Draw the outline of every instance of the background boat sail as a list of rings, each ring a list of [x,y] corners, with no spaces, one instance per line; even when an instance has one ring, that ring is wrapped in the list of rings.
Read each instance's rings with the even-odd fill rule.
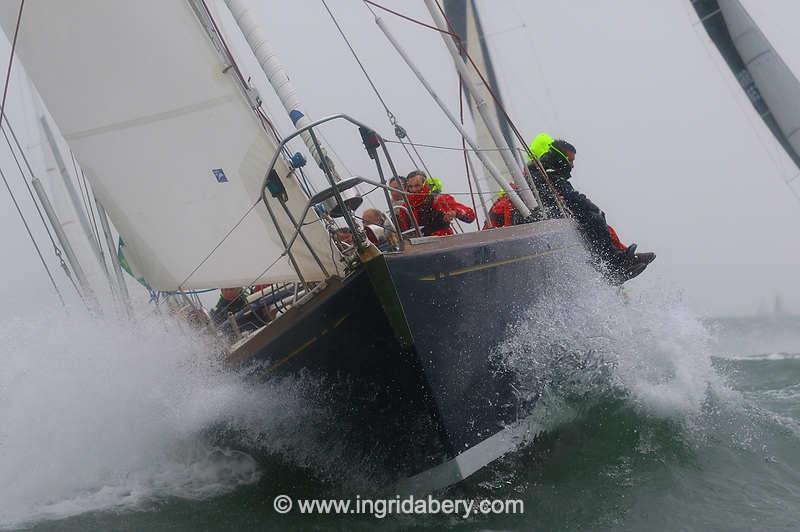
[[[526,416],[529,405],[515,399],[513,379],[490,355],[525,308],[552,287],[564,264],[583,259],[583,248],[570,220],[553,220],[443,238],[405,240],[401,248],[383,255],[360,236],[351,219],[347,220],[357,245],[346,270],[325,226],[311,208],[334,196],[340,209],[346,208],[338,195],[362,177],[336,184],[328,165],[322,165],[329,187],[316,194],[294,171],[284,151],[293,135],[278,143],[256,89],[268,86],[251,51],[234,45],[244,41],[224,4],[198,2],[86,2],[56,5],[28,0],[16,52],[125,242],[125,254],[152,288],[164,290],[252,285],[257,282],[302,281],[311,290],[278,318],[234,346],[228,361],[248,367],[256,379],[303,373],[325,379],[327,392],[338,401],[340,414],[360,427],[351,443],[376,453],[393,479],[408,478],[402,490],[430,490],[464,479],[536,432]],[[331,118],[350,122],[355,142],[365,145],[381,180],[395,170],[384,144],[349,117]],[[5,3],[0,10],[0,24],[12,36],[18,8]],[[262,193],[265,175],[269,193]]]
[[[800,82],[783,60],[738,0],[690,0],[709,36],[717,48],[758,114],[800,171]],[[800,195],[791,183],[793,178],[786,181],[788,188],[800,202]]]

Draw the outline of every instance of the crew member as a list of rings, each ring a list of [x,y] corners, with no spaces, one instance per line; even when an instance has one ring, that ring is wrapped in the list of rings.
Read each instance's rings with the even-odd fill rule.
[[[219,300],[214,308],[210,312],[211,317],[216,323],[220,323],[226,320],[229,314],[236,314],[247,305],[247,295],[244,289],[239,286],[234,288],[222,288]]]
[[[390,196],[392,203],[392,208],[399,224],[399,229],[401,233],[407,231],[413,227],[412,219],[403,194],[394,190],[390,190]],[[405,190],[405,185],[406,179],[402,176],[396,176],[389,180],[388,184],[392,189],[401,190]]]
[[[432,180],[429,184],[427,175],[419,170],[414,170],[406,178],[406,189],[413,212],[424,236],[445,236],[455,234],[451,224],[452,220],[457,219],[469,223],[475,221],[475,214],[474,210],[456,201],[451,195],[433,192],[431,186],[440,188],[441,184],[438,180]]]
[[[370,241],[383,251],[388,250],[398,244],[397,234],[392,221],[382,212],[373,208],[369,208],[364,211],[361,217],[366,235]]]
[[[502,189],[498,195],[498,199],[494,202],[489,210],[488,217],[484,223],[483,230],[505,226],[516,225],[522,222],[522,218],[505,191]],[[516,184],[509,185],[512,189],[516,189]]]
[[[538,159],[546,173],[548,181],[573,215],[592,251],[608,265],[613,282],[621,283],[642,272],[655,258],[655,253],[635,253],[636,244],[626,246],[621,242],[616,233],[607,223],[603,211],[584,195],[576,191],[569,181],[574,164],[576,152],[575,146],[564,140],[553,140],[547,136],[539,135],[531,145],[531,150],[535,156],[547,147]],[[545,207],[553,212],[557,207],[553,192],[543,180],[536,164],[529,165],[532,175],[541,177],[535,180]]]

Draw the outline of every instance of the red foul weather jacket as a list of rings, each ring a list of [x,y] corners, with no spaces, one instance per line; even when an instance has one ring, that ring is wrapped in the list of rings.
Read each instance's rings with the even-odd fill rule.
[[[449,194],[432,194],[426,184],[419,193],[409,194],[409,200],[417,222],[421,227],[424,236],[445,236],[454,234],[451,224],[444,219],[445,214],[451,211],[455,212],[455,218],[468,223],[475,220],[475,213],[473,209],[458,202]]]
[[[484,225],[483,230],[498,227],[509,226],[513,225],[513,215],[515,211],[515,207],[511,201],[507,196],[503,196],[494,202],[489,211],[489,216]]]

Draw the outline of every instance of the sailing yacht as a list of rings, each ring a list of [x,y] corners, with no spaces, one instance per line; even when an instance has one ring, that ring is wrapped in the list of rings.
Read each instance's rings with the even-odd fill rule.
[[[356,221],[357,185],[377,186],[391,210],[387,178],[398,174],[388,147],[372,126],[333,109],[331,115],[315,121],[306,116],[284,73],[240,1],[85,0],[78,2],[27,0],[18,27],[19,3],[5,1],[0,7],[0,23],[10,39],[16,38],[16,53],[124,241],[126,261],[153,289],[170,292],[264,284],[294,288],[277,299],[274,290],[253,301],[245,312],[268,309],[271,319],[240,336],[227,353],[227,361],[257,381],[300,375],[321,381],[341,423],[360,427],[349,444],[379,460],[401,491],[429,491],[460,481],[536,433],[529,420],[530,405],[515,394],[514,379],[491,354],[526,308],[555,286],[554,277],[570,262],[585,260],[583,246],[570,219],[561,218],[445,237],[423,237],[417,228],[384,251],[377,250]],[[345,124],[376,168],[371,176],[339,176],[320,141],[322,129],[333,123]],[[275,89],[298,131],[280,136],[259,91]],[[531,188],[522,187],[519,197],[509,186],[508,193],[521,208],[533,208]],[[353,244],[345,247],[333,237],[343,227],[353,236]],[[487,130],[497,126],[492,119],[484,119]]]

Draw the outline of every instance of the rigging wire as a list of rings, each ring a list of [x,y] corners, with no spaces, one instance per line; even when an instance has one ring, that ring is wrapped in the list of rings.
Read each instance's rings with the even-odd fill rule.
[[[406,20],[437,32],[447,34],[456,37],[457,35],[452,32],[442,30],[435,26],[423,22],[388,8],[370,0],[363,0],[368,6],[373,6]],[[375,16],[375,12],[370,7],[370,10]]]
[[[490,152],[509,151],[513,151],[524,154],[528,153],[520,148],[482,148],[476,149],[469,147],[464,148],[453,146],[448,146],[435,144],[421,143],[414,143],[413,146],[434,149],[453,151],[465,151],[474,153],[481,152]],[[395,144],[399,141],[395,141],[384,139],[385,142]]]
[[[28,223],[24,216],[4,173],[0,167],[0,175],[10,195],[12,200],[29,236],[31,241],[48,276],[58,297],[62,304],[62,306],[66,306],[64,300],[60,291],[47,264],[35,239]]]
[[[220,241],[192,271],[179,283],[178,288],[182,289],[183,285],[195,272],[199,270],[216,251],[239,226],[244,220],[261,201],[261,198],[255,201],[234,225],[224,236]]]
[[[429,176],[430,172],[424,160],[416,149],[412,147],[419,161],[419,165],[414,159],[402,139],[407,137],[410,144],[412,140],[407,131],[403,126],[399,124],[396,117],[390,109],[388,105],[366,69],[363,63],[351,44],[338,21],[325,0],[321,0],[322,3],[341,36],[361,70],[379,101],[383,107],[398,139],[412,164],[416,168],[423,167]]]
[[[421,155],[416,148],[416,145],[404,129],[405,135],[408,139],[409,144],[419,160],[421,165],[426,172],[429,176],[431,175],[430,171],[427,165]],[[401,144],[405,144],[401,141],[400,142]],[[404,148],[405,150],[405,145]]]
[[[10,151],[14,159],[30,197],[36,209],[40,219],[53,246],[57,256],[60,256],[61,253],[50,230],[49,226],[46,222],[43,214],[36,200],[33,192],[26,178],[23,170],[15,151],[12,146],[5,127],[0,126],[0,130],[3,134]],[[32,178],[34,177],[31,167],[17,139],[13,128],[5,115],[3,117],[15,141],[17,148],[20,152],[25,163]]]
[[[437,0],[436,4],[446,22],[450,31],[445,31],[382,6],[371,0],[363,0],[374,16],[378,17],[370,6],[374,6],[409,21],[446,35],[450,35],[455,40],[460,52],[469,62],[477,73],[498,108],[527,153],[531,161],[535,165],[546,185],[550,190],[562,215],[566,217],[569,213],[551,180],[537,158],[533,156],[528,145],[483,74],[467,51],[466,47],[458,34],[453,31],[453,27]],[[522,170],[527,173],[527,169]]]
[[[22,18],[23,11],[25,0],[21,0],[16,23],[7,69],[3,92],[2,101],[0,104],[0,116],[4,115],[4,111],[7,97],[8,90],[10,83],[10,78],[17,41]]]
[[[72,274],[64,258],[61,250],[58,246],[53,237],[48,224],[45,220],[38,203],[25,176],[23,169],[6,133],[5,128],[0,128],[19,171],[22,180],[27,190],[33,204],[36,209],[42,224],[52,244],[54,253],[65,275],[72,285],[79,297],[85,304],[87,303]],[[5,117],[9,130],[10,130],[22,157],[30,173],[32,180],[34,177],[30,165],[7,117]]]
[[[394,116],[391,112],[388,106],[380,92],[367,72],[362,62],[353,48],[349,40],[343,31],[340,25],[325,0],[321,0],[322,3],[340,34],[365,76],[373,91],[385,110],[390,119]]]
[[[545,90],[545,94],[552,114],[554,119],[554,123],[560,123],[558,111],[549,85],[545,76],[544,70],[535,46],[534,41],[529,31],[523,15],[517,5],[516,0],[511,0],[510,4],[516,15],[523,21],[521,25],[517,27],[523,29],[523,33],[530,47],[532,55],[538,71],[539,77]]]
[[[546,185],[550,190],[558,208],[563,216],[567,216],[569,212],[564,203],[561,197],[544,168],[536,157],[532,153],[528,144],[509,115],[497,94],[469,53],[465,44],[461,38],[454,30],[452,24],[440,4],[438,0],[435,0],[436,5],[448,26],[449,32],[443,32],[452,36],[461,54],[467,59],[479,77],[486,90],[491,96],[497,107],[502,113],[504,118],[527,153],[532,164],[535,165]],[[523,164],[523,171],[527,174],[528,170]]]
[[[57,295],[63,307],[66,307],[63,297],[34,237],[29,225],[20,207],[4,173],[0,167],[0,175],[9,193],[28,234],[31,241]],[[5,116],[5,107],[9,85],[10,85],[10,78],[22,17],[25,0],[21,0],[16,23],[5,79],[2,100],[0,103],[0,118]]]
[[[53,248],[54,253],[67,278],[75,288],[79,296],[84,299],[72,276],[68,266],[63,257],[62,252],[55,240],[53,236],[47,221],[46,221],[24,172],[6,131],[6,127],[10,131],[15,144],[26,167],[32,179],[34,178],[34,174],[26,155],[7,116],[3,115],[5,122],[5,127],[0,123],[0,128],[19,171],[22,180],[25,186]]]
[[[462,147],[462,151],[464,159],[466,178],[470,193],[471,200],[473,205],[473,210],[475,213],[475,222],[479,232],[481,229],[478,217],[478,212],[473,191],[469,166],[467,156],[468,158],[468,153],[466,150],[466,142],[463,136],[461,137]],[[459,93],[459,104],[460,120],[463,127],[464,122],[463,87],[463,80],[459,74],[458,95]]]

